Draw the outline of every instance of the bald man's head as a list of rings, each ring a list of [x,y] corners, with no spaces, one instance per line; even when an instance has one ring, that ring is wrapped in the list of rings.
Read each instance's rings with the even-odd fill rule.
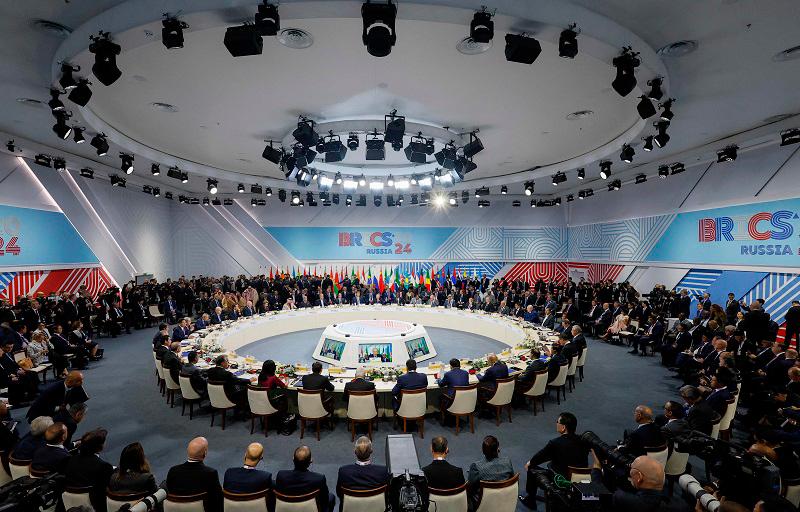
[[[245,456],[244,464],[250,466],[255,466],[262,460],[264,448],[260,443],[255,442],[248,445]]]
[[[83,376],[82,372],[78,371],[70,371],[65,380],[65,385],[70,388],[80,386],[83,384]]]
[[[196,437],[189,442],[187,449],[187,454],[189,459],[197,461],[203,461],[207,454],[208,450],[208,442],[206,438],[202,437]]]
[[[651,408],[644,405],[640,405],[635,408],[634,416],[636,422],[641,424],[645,423],[649,423],[653,421],[653,412]]]
[[[640,489],[663,490],[665,476],[663,464],[652,458],[647,456],[639,456],[633,461],[629,474],[629,479],[636,489]]]
[[[312,461],[310,448],[304,445],[297,448],[294,453],[293,459],[294,465],[296,470],[306,470],[310,465]]]

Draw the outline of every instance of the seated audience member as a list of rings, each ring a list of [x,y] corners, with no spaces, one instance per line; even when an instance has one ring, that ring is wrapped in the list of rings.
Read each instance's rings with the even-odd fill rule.
[[[83,330],[84,324],[79,320],[72,323],[72,331],[68,334],[68,339],[72,345],[84,348],[88,354],[89,360],[98,360],[100,353],[99,346],[96,342],[92,341],[88,334]]]
[[[272,476],[269,472],[256,469],[263,458],[264,447],[259,443],[250,443],[246,449],[243,465],[239,467],[234,467],[227,469],[224,475],[223,489],[229,492],[244,494],[256,493],[272,488]]]
[[[555,317],[549,308],[545,308],[544,312],[544,316],[541,321],[541,327],[549,329],[555,329]]]
[[[181,367],[181,375],[189,377],[193,389],[200,395],[205,395],[207,391],[207,376],[205,372],[197,366],[199,359],[197,351],[192,350],[187,355],[187,363]]]
[[[35,332],[32,336],[31,342],[29,343],[26,351],[28,358],[30,358],[33,367],[37,367],[43,363],[48,353],[48,344],[46,336],[43,332]]]
[[[179,341],[172,341],[169,345],[169,350],[164,353],[162,359],[162,367],[169,372],[171,377],[176,383],[179,382],[178,378],[183,365],[180,355],[181,351],[181,345]]]
[[[210,315],[211,325],[217,325],[222,323],[225,319],[222,307],[218,306],[214,308],[214,312]]]
[[[39,379],[36,373],[24,370],[14,359],[13,353],[14,349],[14,342],[7,338],[2,347],[2,355],[0,358],[0,387],[8,388],[8,397],[10,405],[18,405],[26,401],[32,400],[37,395]]]
[[[488,366],[482,374],[477,374],[479,385],[478,391],[480,400],[485,401],[491,398],[497,386],[497,379],[504,379],[508,377],[508,368],[506,364],[498,359],[495,354],[488,354],[487,359]]]
[[[31,469],[39,471],[53,472],[63,474],[71,454],[65,448],[63,444],[67,436],[67,430],[65,425],[61,423],[54,423],[45,431],[45,445],[37,449],[32,459]]]
[[[366,380],[366,371],[365,367],[361,366],[356,369],[356,370],[354,379],[346,383],[344,389],[344,398],[345,402],[349,402],[349,394],[353,391],[370,391],[375,390],[375,385],[373,382]],[[377,401],[377,394],[376,399]]]
[[[452,358],[449,363],[451,369],[445,373],[437,381],[438,386],[444,389],[440,397],[440,410],[444,410],[451,404],[454,397],[455,391],[454,387],[461,386],[467,386],[469,383],[469,376],[468,372],[460,368],[460,360],[456,358]]]
[[[334,387],[327,376],[322,376],[322,364],[319,362],[314,362],[311,367],[312,373],[303,376],[301,380],[302,386],[304,390],[314,391],[319,390],[323,390],[322,398],[323,406],[329,413],[333,413],[334,398],[332,394]]]
[[[537,372],[544,370],[548,367],[546,362],[541,359],[541,353],[538,348],[533,348],[530,352],[528,361],[525,370],[517,377],[517,382],[524,383],[533,383]]]
[[[449,452],[448,443],[446,438],[442,436],[437,436],[431,440],[431,452],[433,460],[429,465],[421,468],[428,482],[429,487],[442,490],[452,489],[460,486],[465,483],[464,474],[462,468],[451,464],[445,460]]]
[[[198,331],[207,328],[211,323],[210,315],[207,313],[203,313],[200,317],[195,323],[194,327],[194,331]]]
[[[356,463],[341,466],[338,471],[336,490],[341,510],[343,503],[343,496],[342,489],[361,490],[374,489],[389,483],[390,476],[386,466],[372,463],[373,446],[371,440],[365,436],[361,436],[356,440],[354,448]]]
[[[124,447],[121,453],[119,463],[119,467],[113,471],[108,484],[108,489],[112,492],[122,494],[130,494],[146,492],[150,493],[154,492],[158,488],[155,477],[151,472],[151,468],[145,456],[143,448],[140,443],[135,442]]]
[[[67,338],[63,336],[63,327],[59,324],[55,324],[52,329],[52,334],[49,340],[52,349],[49,353],[49,358],[55,367],[55,371],[58,376],[62,378],[66,375],[66,371],[69,361],[69,356],[74,356],[72,363],[73,368],[79,369],[85,366],[88,356],[84,349],[70,343]]]
[[[191,334],[190,319],[188,318],[182,318],[177,326],[173,329],[172,338],[172,342],[179,342],[183,340],[188,338],[189,334]]]
[[[81,423],[85,417],[88,408],[85,402],[79,402],[60,409],[53,415],[54,422],[61,422],[67,427],[67,436],[64,442],[65,447],[70,450],[74,447],[72,440],[79,423]]]
[[[726,413],[728,406],[728,401],[733,398],[733,397],[728,388],[728,384],[725,377],[720,377],[717,373],[711,376],[710,384],[711,392],[706,396],[705,401],[720,417]],[[722,374],[727,375],[727,373]]]
[[[520,496],[522,503],[529,508],[536,510],[536,503],[535,498],[538,488],[534,472],[543,471],[552,477],[554,472],[568,478],[568,466],[587,467],[588,463],[589,448],[584,444],[576,433],[577,425],[577,418],[569,412],[563,412],[557,418],[556,425],[559,437],[552,439],[527,462],[524,469],[528,472],[526,486],[527,496]],[[549,469],[544,469],[539,466],[545,462],[549,462]]]
[[[692,430],[697,430],[707,435],[710,435],[715,421],[719,420],[720,416],[702,397],[697,387],[689,385],[687,385],[680,388],[680,394],[689,407],[686,417],[687,422]]]
[[[571,331],[571,322],[565,318],[559,324],[555,326],[554,331],[560,334],[565,334],[570,340],[572,336]]]
[[[180,495],[189,495],[206,492],[205,508],[206,512],[221,512],[223,500],[217,470],[205,465],[204,461],[208,452],[208,441],[203,437],[196,437],[189,442],[187,449],[187,458],[186,462],[172,467],[168,472],[166,480],[166,490],[170,493]]]
[[[262,364],[262,368],[258,378],[258,385],[267,389],[270,402],[278,409],[285,412],[288,406],[288,403],[285,391],[281,391],[287,387],[283,380],[276,376],[276,363],[272,360],[267,360]]]
[[[482,448],[483,458],[472,463],[469,468],[467,474],[467,481],[469,485],[472,499],[477,502],[478,498],[478,492],[481,481],[504,481],[514,476],[514,472],[512,464],[509,458],[500,456],[500,451],[499,442],[495,436],[489,435],[483,439],[481,450]]]
[[[646,448],[651,448],[660,446],[665,444],[666,440],[663,435],[659,426],[654,422],[652,409],[644,405],[640,405],[635,408],[634,415],[634,421],[638,424],[635,430],[629,432],[626,430],[623,444],[617,448],[621,452],[636,457],[647,453]]]
[[[660,345],[664,335],[665,330],[663,322],[655,314],[650,314],[648,321],[648,327],[641,333],[635,334],[631,339],[632,349],[629,353],[634,354],[638,352],[645,354],[648,345]]]
[[[163,336],[167,336],[169,339],[168,324],[164,323],[159,324],[157,333],[153,337],[152,342],[154,351],[157,351],[159,347],[163,346]]]
[[[100,455],[104,448],[107,435],[107,431],[103,429],[95,429],[83,435],[77,452],[69,458],[64,471],[65,477],[65,485],[79,487],[91,487],[90,498],[92,505],[97,512],[106,511],[106,491],[114,468],[111,464],[103,460]]]
[[[397,378],[397,381],[392,390],[393,400],[393,405],[395,412],[399,409],[401,397],[401,390],[406,389],[410,390],[417,389],[427,388],[428,380],[426,374],[417,373],[417,362],[413,359],[407,359],[406,364],[407,372]]]
[[[26,415],[29,421],[40,416],[52,416],[60,409],[72,403],[85,400],[85,392],[82,387],[84,379],[83,374],[79,371],[71,371],[67,376],[64,381],[59,381],[49,384],[31,405]]]
[[[531,323],[538,323],[539,319],[537,312],[534,309],[534,304],[529,304],[526,308],[525,312],[523,316],[523,321]]]
[[[670,400],[665,403],[663,416],[657,417],[656,421],[661,427],[662,433],[668,438],[672,438],[683,435],[691,430],[688,423],[685,418],[685,411],[683,405],[678,402]]]
[[[48,416],[40,416],[32,420],[30,427],[30,431],[22,437],[13,449],[11,455],[16,459],[27,460],[31,460],[34,454],[38,449],[46,444],[45,437],[46,430],[54,423],[52,418]]]
[[[219,382],[223,383],[226,395],[236,404],[243,407],[248,407],[247,396],[247,387],[250,383],[249,379],[235,377],[232,372],[228,371],[229,362],[225,354],[217,356],[214,360],[215,366],[211,368],[206,372],[208,381]]]
[[[336,500],[336,496],[329,492],[325,475],[310,471],[309,467],[313,462],[310,449],[306,446],[300,446],[294,452],[293,461],[294,469],[277,471],[274,487],[275,491],[285,495],[296,496],[307,494],[318,490],[317,499],[317,505],[320,512],[333,512]]]
[[[639,456],[632,463],[629,472],[628,479],[636,492],[631,492],[621,489],[615,491],[612,498],[614,512],[653,512],[664,510],[661,506],[666,504],[669,500],[663,493],[663,488],[665,479],[664,466],[655,459],[645,456]],[[594,470],[600,470],[601,466],[593,451],[594,461]]]

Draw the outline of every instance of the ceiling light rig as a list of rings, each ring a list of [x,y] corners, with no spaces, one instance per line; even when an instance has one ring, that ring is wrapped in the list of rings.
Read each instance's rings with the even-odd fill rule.
[[[354,132],[350,132],[348,136],[347,142],[347,146],[349,150],[354,151],[358,149],[359,145],[359,139],[358,134]]]
[[[65,62],[61,62],[61,70],[62,74],[59,80],[59,86],[66,91],[70,91],[76,87],[77,87],[78,83],[74,78],[73,73],[80,71],[80,66],[74,66]]]
[[[658,177],[661,179],[665,179],[669,176],[670,172],[669,171],[669,167],[666,165],[660,165],[658,168]]]
[[[615,191],[620,189],[621,187],[621,180],[617,179],[608,184],[608,189],[610,191]]]
[[[563,172],[558,172],[552,176],[552,182],[553,186],[556,186],[567,181],[567,177],[565,173]]]
[[[255,14],[254,18],[254,22],[256,29],[261,36],[276,36],[280,30],[280,17],[277,6],[265,0],[262,4],[258,6],[258,10]]]
[[[657,113],[657,110],[651,99],[646,95],[640,95],[640,101],[637,106],[637,110],[641,118],[645,120],[653,116]]]
[[[541,46],[538,40],[524,33],[520,34],[509,34],[505,36],[506,43],[505,50],[506,61],[527,64],[531,64],[537,59],[541,52]]]
[[[127,175],[131,175],[134,171],[134,156],[130,154],[120,153],[119,155],[121,162],[120,169]]]
[[[681,173],[685,171],[685,167],[683,163],[679,162],[676,162],[670,165],[671,172],[671,175],[675,175]]]
[[[720,163],[731,162],[736,160],[738,155],[738,149],[739,149],[737,145],[730,145],[717,152],[717,162]]]
[[[53,113],[64,111],[65,107],[63,103],[59,98],[60,95],[64,93],[57,89],[50,89],[51,99],[48,101],[48,105]]]
[[[651,89],[647,95],[648,98],[654,101],[659,101],[663,96],[663,92],[662,88],[663,82],[663,77],[658,76],[647,82],[647,85],[651,87]]]
[[[559,57],[573,59],[578,53],[578,43],[577,38],[579,31],[576,24],[572,23],[569,27],[561,32],[559,39]]]
[[[92,42],[89,46],[89,51],[95,55],[95,60],[92,71],[97,80],[105,86],[109,86],[118,80],[123,75],[116,62],[116,56],[121,53],[121,47],[110,40],[110,33],[100,30],[98,36],[89,36]]]
[[[160,165],[157,163],[153,163],[151,166],[151,175],[155,176],[159,176],[160,174]]]
[[[638,57],[639,53],[633,51],[631,47],[623,47],[621,54],[613,59],[612,63],[616,70],[616,76],[612,83],[612,87],[620,96],[624,97],[631,93],[638,82],[635,75],[635,69],[642,63]]]
[[[71,90],[67,98],[74,103],[82,107],[86,106],[92,97],[92,89],[88,86],[92,83],[88,79],[80,78],[76,87]]]
[[[524,193],[526,196],[530,196],[533,194],[534,190],[534,181],[526,181],[524,185]]]
[[[653,124],[656,128],[658,133],[654,136],[653,140],[657,147],[662,148],[666,146],[670,139],[670,137],[667,132],[670,125],[669,121],[659,121]]]
[[[642,184],[646,182],[647,182],[647,176],[644,174],[638,174],[635,178],[635,184]]]
[[[90,145],[95,148],[98,156],[104,156],[108,153],[109,147],[106,137],[104,133],[99,133],[94,136],[90,142]]]
[[[671,122],[674,116],[674,114],[671,109],[672,105],[675,100],[674,98],[671,98],[666,101],[658,105],[663,109],[660,115],[660,119],[663,121]]]
[[[475,155],[484,150],[483,142],[477,137],[478,129],[477,129],[469,133],[470,141],[463,147],[463,151],[464,157],[468,159],[472,159]]]
[[[796,128],[793,128],[782,131],[780,135],[781,137],[781,141],[780,146],[784,147],[787,146],[800,143],[800,129]]]
[[[183,30],[188,29],[189,25],[175,17],[164,14],[165,19],[162,22],[162,43],[168,50],[175,49],[180,49],[184,47],[184,37]]]
[[[611,161],[601,161],[599,165],[600,165],[600,177],[604,180],[608,179],[611,175],[611,171],[612,163]]]
[[[582,180],[586,179],[585,178],[585,169],[583,168],[579,168],[577,171],[577,179]]]
[[[77,144],[81,144],[86,142],[85,137],[83,134],[85,130],[84,128],[76,126],[72,126],[73,134],[73,141]]]
[[[334,135],[333,131],[331,130],[328,135],[324,137],[324,141],[325,163],[333,163],[342,161],[346,156],[348,149],[341,141],[340,135]],[[313,161],[312,157],[311,161]]]
[[[486,6],[482,6],[481,10],[475,13],[470,24],[470,37],[475,43],[487,44],[492,41],[494,33],[494,25],[492,18],[496,12],[489,12]]]
[[[366,47],[369,54],[375,57],[384,57],[389,55],[393,46],[395,45],[397,37],[395,27],[395,23],[397,12],[397,6],[390,0],[386,3],[377,4],[367,0],[362,6],[361,12],[363,24],[362,41]]]
[[[207,189],[210,194],[216,194],[218,190],[218,184],[217,180],[211,179],[207,179]]]
[[[365,140],[366,152],[365,160],[372,161],[381,161],[385,159],[385,136],[378,133],[376,129],[372,133],[367,135]]]
[[[427,162],[427,140],[422,136],[422,132],[419,132],[417,136],[412,136],[409,143],[405,149],[405,154],[408,160],[413,163],[423,164]]]
[[[67,122],[71,116],[71,113],[64,111],[60,111],[53,113],[56,121],[52,128],[53,131],[60,139],[65,140],[69,137],[72,132],[72,127],[68,126]]]
[[[620,160],[627,163],[632,163],[635,152],[634,148],[628,144],[624,144],[621,151],[620,156]]]
[[[654,138],[651,134],[650,136],[644,137],[642,138],[643,142],[643,146],[642,149],[647,152],[649,152],[653,150],[653,142]]]

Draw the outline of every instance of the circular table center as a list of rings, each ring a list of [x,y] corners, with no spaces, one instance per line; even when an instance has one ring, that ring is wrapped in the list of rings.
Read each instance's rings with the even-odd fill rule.
[[[357,320],[339,323],[334,326],[339,333],[346,335],[362,337],[383,337],[398,336],[410,332],[415,328],[412,323],[396,320]]]

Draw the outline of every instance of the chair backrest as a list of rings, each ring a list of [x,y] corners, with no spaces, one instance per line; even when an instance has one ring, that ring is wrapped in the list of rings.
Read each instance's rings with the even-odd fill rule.
[[[12,455],[9,459],[9,466],[10,474],[13,481],[23,476],[29,476],[30,474],[31,459],[18,459],[14,458],[12,453]]]
[[[46,470],[36,469],[31,467],[30,470],[30,477],[36,479],[44,478],[48,476],[52,473],[50,470]]]
[[[791,480],[783,480],[783,494],[786,500],[790,502],[796,507],[800,507],[800,479],[795,479]]]
[[[312,492],[297,496],[286,495],[277,491],[273,491],[275,498],[274,512],[319,512],[318,505],[316,499],[319,489]]]
[[[168,493],[163,503],[163,508],[164,512],[204,512],[204,501],[208,493],[202,493],[191,495],[174,495]]]
[[[191,383],[191,377],[184,375],[179,375],[179,382],[182,398],[192,400],[197,400],[201,398],[201,395],[196,392],[193,387]]]
[[[718,439],[720,430],[721,422],[721,418],[717,418],[717,419],[712,425],[712,430],[710,435],[714,440]]]
[[[689,452],[680,452],[675,449],[674,448],[665,465],[665,474],[669,476],[678,476],[684,474],[686,470],[689,456]]]
[[[164,369],[164,376],[165,384],[167,389],[176,391],[181,390],[180,383],[174,380],[171,373],[168,369]]]
[[[298,389],[298,412],[301,417],[313,419],[325,417],[328,414],[323,405],[322,400],[323,390],[311,390]]]
[[[64,488],[61,496],[64,509],[67,510],[74,507],[87,506],[91,507],[91,501],[88,493],[92,490],[91,486],[83,487],[70,487],[68,486]]]
[[[158,309],[158,306],[154,305],[149,305],[148,310],[149,314],[153,317],[157,317],[162,316],[162,315]]]
[[[720,421],[720,430],[724,431],[729,429],[734,418],[736,412],[737,402],[737,398],[733,397],[727,401],[727,407],[725,413],[722,417]]]
[[[116,512],[122,507],[127,504],[132,504],[142,499],[150,494],[149,492],[131,493],[133,494],[123,493],[118,493],[108,490],[107,489],[106,496],[107,512]]]
[[[386,496],[387,484],[377,488],[364,490],[356,490],[339,487],[342,494],[342,512],[384,512],[386,509]]]
[[[268,489],[260,492],[243,494],[230,492],[223,489],[223,500],[224,512],[267,512],[267,502],[269,491]]]
[[[431,502],[435,503],[435,512],[468,512],[468,501],[466,488],[467,484],[465,483],[460,486],[452,489],[443,489],[429,488],[429,497]]]
[[[358,420],[367,420],[375,418],[378,415],[375,403],[376,390],[368,391],[353,391],[349,393],[347,416],[348,418]]]
[[[668,444],[652,447],[645,447],[646,455],[656,460],[663,466],[665,466],[667,462],[669,454],[668,451]]]
[[[0,449],[0,487],[6,484],[12,480],[11,474],[5,469],[6,465],[8,461],[7,453]]]
[[[515,474],[512,478],[504,481],[494,482],[480,481],[481,500],[476,512],[515,512],[518,498],[518,486],[519,474]]]
[[[568,368],[569,370],[569,365],[563,365],[559,367],[559,371],[553,381],[548,382],[548,385],[555,386],[561,386],[565,385],[567,376]]]
[[[230,400],[225,392],[224,383],[220,381],[208,381],[207,388],[210,401],[212,407],[225,409],[226,408],[231,408],[236,405]]]
[[[585,366],[585,364],[587,357],[588,347],[584,347],[584,348],[578,359],[577,363],[577,367],[581,367]]]
[[[165,371],[162,364],[161,360],[158,360],[154,351],[155,364],[157,372],[159,378],[163,380]]]
[[[576,372],[577,366],[578,356],[576,353],[570,360],[568,367],[567,375],[570,376],[574,376]]]
[[[448,407],[447,411],[456,414],[467,414],[474,413],[477,402],[477,383],[466,386],[454,386],[454,396],[452,404]]]
[[[639,322],[635,320],[631,320],[629,326],[630,330],[633,332],[635,332],[639,327]]]
[[[547,368],[537,371],[532,385],[528,390],[524,392],[524,395],[535,397],[536,396],[540,396],[544,394],[546,390],[548,376],[548,372]]]
[[[584,467],[568,466],[568,475],[571,482],[576,483],[580,483],[587,482],[591,481],[591,467]]]
[[[268,395],[269,392],[267,388],[259,386],[249,385],[247,391],[248,402],[252,413],[258,415],[271,415],[277,413],[278,409],[273,406]]]
[[[513,397],[516,377],[512,376],[505,378],[496,380],[496,385],[495,393],[489,401],[488,399],[488,404],[497,406],[510,404]]]
[[[426,388],[421,389],[407,390],[401,390],[401,400],[397,415],[404,418],[423,418],[427,410],[427,397]]]

